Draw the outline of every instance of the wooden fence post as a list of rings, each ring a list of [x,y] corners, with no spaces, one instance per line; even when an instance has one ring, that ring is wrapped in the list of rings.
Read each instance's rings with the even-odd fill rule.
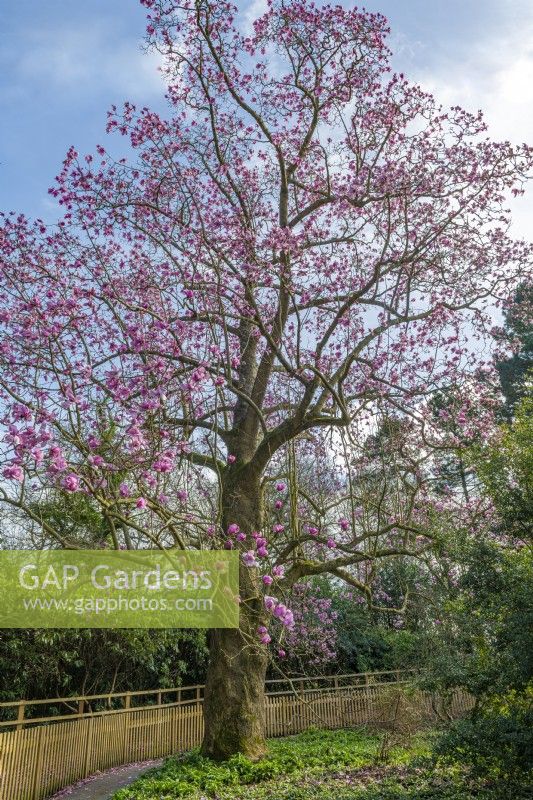
[[[129,760],[128,753],[128,739],[130,718],[130,714],[126,712],[126,713],[120,715],[123,721],[123,756],[122,760],[124,764]],[[131,693],[127,692],[125,696],[124,701],[124,708],[129,710],[131,707]]]
[[[43,760],[44,742],[45,726],[40,726],[38,729],[38,739],[36,760],[34,766],[34,771],[32,793],[33,800],[39,800],[40,796],[41,783]]]
[[[94,717],[88,715],[87,720],[87,731],[85,743],[84,764],[83,777],[87,777],[90,773],[89,771],[90,761],[92,746],[92,740]]]
[[[19,703],[17,713],[17,723],[16,730],[22,730],[23,726],[23,721],[25,717],[25,713],[26,701],[23,700]]]

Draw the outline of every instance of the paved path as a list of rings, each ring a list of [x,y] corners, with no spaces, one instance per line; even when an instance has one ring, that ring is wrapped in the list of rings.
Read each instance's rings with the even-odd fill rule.
[[[147,770],[162,764],[163,760],[152,760],[152,761],[118,767],[91,777],[84,780],[55,794],[50,800],[107,800],[112,797],[115,792],[131,783]]]

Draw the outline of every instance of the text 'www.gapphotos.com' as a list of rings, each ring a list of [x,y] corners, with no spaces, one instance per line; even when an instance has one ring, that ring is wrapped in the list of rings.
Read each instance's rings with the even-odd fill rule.
[[[144,597],[134,598],[120,596],[115,598],[91,597],[83,598],[76,598],[72,600],[40,597],[23,598],[23,606],[25,611],[73,612],[80,615],[86,614],[113,614],[123,612],[167,612],[173,610],[184,612],[208,612],[213,610],[213,601],[208,598],[178,598],[172,601],[165,598]]]

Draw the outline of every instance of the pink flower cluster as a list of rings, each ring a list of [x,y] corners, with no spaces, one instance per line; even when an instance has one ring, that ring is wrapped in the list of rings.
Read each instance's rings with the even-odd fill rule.
[[[294,616],[292,611],[284,604],[279,601],[274,597],[266,595],[264,599],[264,606],[267,611],[273,615],[273,617],[283,624],[286,628],[291,629],[294,625]]]

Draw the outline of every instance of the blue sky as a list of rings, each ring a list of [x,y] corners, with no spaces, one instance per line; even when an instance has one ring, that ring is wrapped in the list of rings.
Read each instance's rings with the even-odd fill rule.
[[[53,221],[57,212],[47,193],[68,147],[73,144],[82,152],[92,151],[97,142],[105,142],[105,114],[110,105],[128,99],[160,109],[164,107],[162,84],[155,56],[142,52],[145,12],[137,0],[6,0],[0,7],[0,209],[21,211]],[[533,3],[529,0],[369,0],[364,7],[384,13],[390,20],[396,67],[434,92],[445,104],[460,104],[473,110],[484,108],[494,137],[533,143]],[[533,201],[527,198],[515,203],[516,232],[531,237],[530,218],[533,214]],[[262,9],[265,0],[241,1],[240,5],[251,16]]]

